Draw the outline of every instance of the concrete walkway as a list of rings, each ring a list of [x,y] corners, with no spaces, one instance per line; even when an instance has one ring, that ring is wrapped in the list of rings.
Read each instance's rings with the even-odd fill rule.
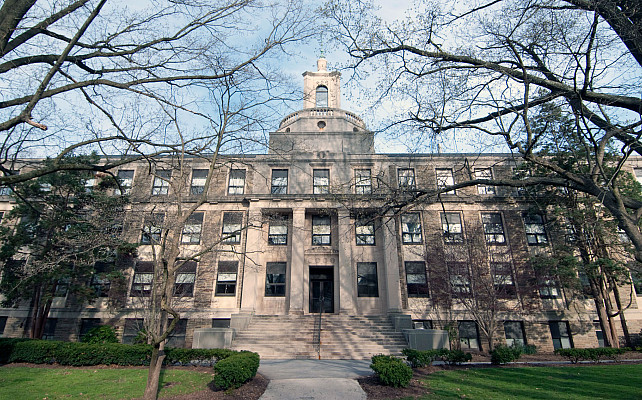
[[[265,400],[297,399],[314,400],[318,399],[331,400],[366,400],[366,395],[357,382],[355,378],[372,374],[369,360],[262,360],[258,372],[270,380],[268,387],[260,399]]]

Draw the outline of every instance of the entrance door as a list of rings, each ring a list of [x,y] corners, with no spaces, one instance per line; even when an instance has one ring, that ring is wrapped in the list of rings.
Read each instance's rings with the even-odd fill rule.
[[[324,313],[334,313],[334,307],[333,274],[333,267],[316,267],[310,266],[310,313],[319,313],[322,306]]]

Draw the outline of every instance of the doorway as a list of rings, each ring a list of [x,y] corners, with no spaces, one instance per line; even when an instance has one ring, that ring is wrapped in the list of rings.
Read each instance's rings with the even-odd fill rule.
[[[322,307],[324,313],[334,313],[334,293],[333,270],[333,266],[310,266],[310,294],[309,313],[319,313]]]

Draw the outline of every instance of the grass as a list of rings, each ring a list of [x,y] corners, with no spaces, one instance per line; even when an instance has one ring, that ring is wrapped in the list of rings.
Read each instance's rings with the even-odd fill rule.
[[[56,399],[91,399],[116,400],[138,398],[142,397],[146,382],[148,369],[120,368],[116,369],[42,368],[20,367],[1,367],[0,372],[0,399],[16,400],[43,399],[51,400]],[[162,370],[159,397],[190,393],[205,389],[207,385],[212,379],[212,374],[201,372],[172,369],[173,370]]]
[[[431,394],[421,398],[424,399],[546,399],[642,399],[642,365],[612,365],[608,366],[558,367],[492,368],[479,368],[462,370],[440,371],[429,376],[425,382]]]

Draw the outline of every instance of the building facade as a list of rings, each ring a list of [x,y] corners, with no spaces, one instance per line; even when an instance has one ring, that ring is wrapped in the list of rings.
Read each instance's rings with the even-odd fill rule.
[[[170,344],[191,347],[194,329],[228,326],[232,314],[302,316],[319,313],[358,316],[410,315],[418,328],[442,328],[453,325],[463,348],[486,349],[480,318],[496,319],[495,342],[533,344],[543,351],[563,347],[598,347],[602,336],[593,300],[561,289],[553,277],[538,276],[529,265],[531,256],[548,253],[552,242],[563,239],[563,233],[550,230],[545,213],[533,211],[532,202],[515,188],[476,185],[436,195],[437,189],[473,178],[512,177],[519,162],[504,154],[376,154],[373,135],[358,116],[340,108],[340,73],[328,71],[326,61],[321,58],[316,72],[304,72],[304,108],[285,117],[276,131],[270,134],[268,154],[224,156],[208,188],[204,186],[209,165],[195,158],[178,165],[173,159],[159,159],[152,174],[148,163],[132,163],[115,171],[132,201],[123,233],[128,241],[139,243],[138,256],[125,270],[126,281],[120,290],[98,276],[92,283],[100,292],[97,301],[79,306],[68,296],[55,297],[44,337],[74,341],[96,324],[115,325],[123,342],[132,342],[145,315],[145,301],[153,285],[152,263],[155,241],[178,203],[188,205],[206,189],[207,200],[182,227],[181,251],[184,258],[211,247],[195,262],[186,263],[176,276],[174,304],[182,317]],[[15,308],[0,308],[0,333],[5,337],[24,336],[30,315],[28,304]],[[642,314],[637,307],[642,294],[631,288],[624,303],[631,303],[625,313],[630,333],[639,334],[642,327]],[[476,278],[489,274],[495,294],[480,300],[481,287]],[[10,193],[4,191],[0,205],[5,212],[13,206]],[[482,307],[498,308],[492,317],[479,316]],[[642,162],[633,160],[629,165],[633,173]]]

